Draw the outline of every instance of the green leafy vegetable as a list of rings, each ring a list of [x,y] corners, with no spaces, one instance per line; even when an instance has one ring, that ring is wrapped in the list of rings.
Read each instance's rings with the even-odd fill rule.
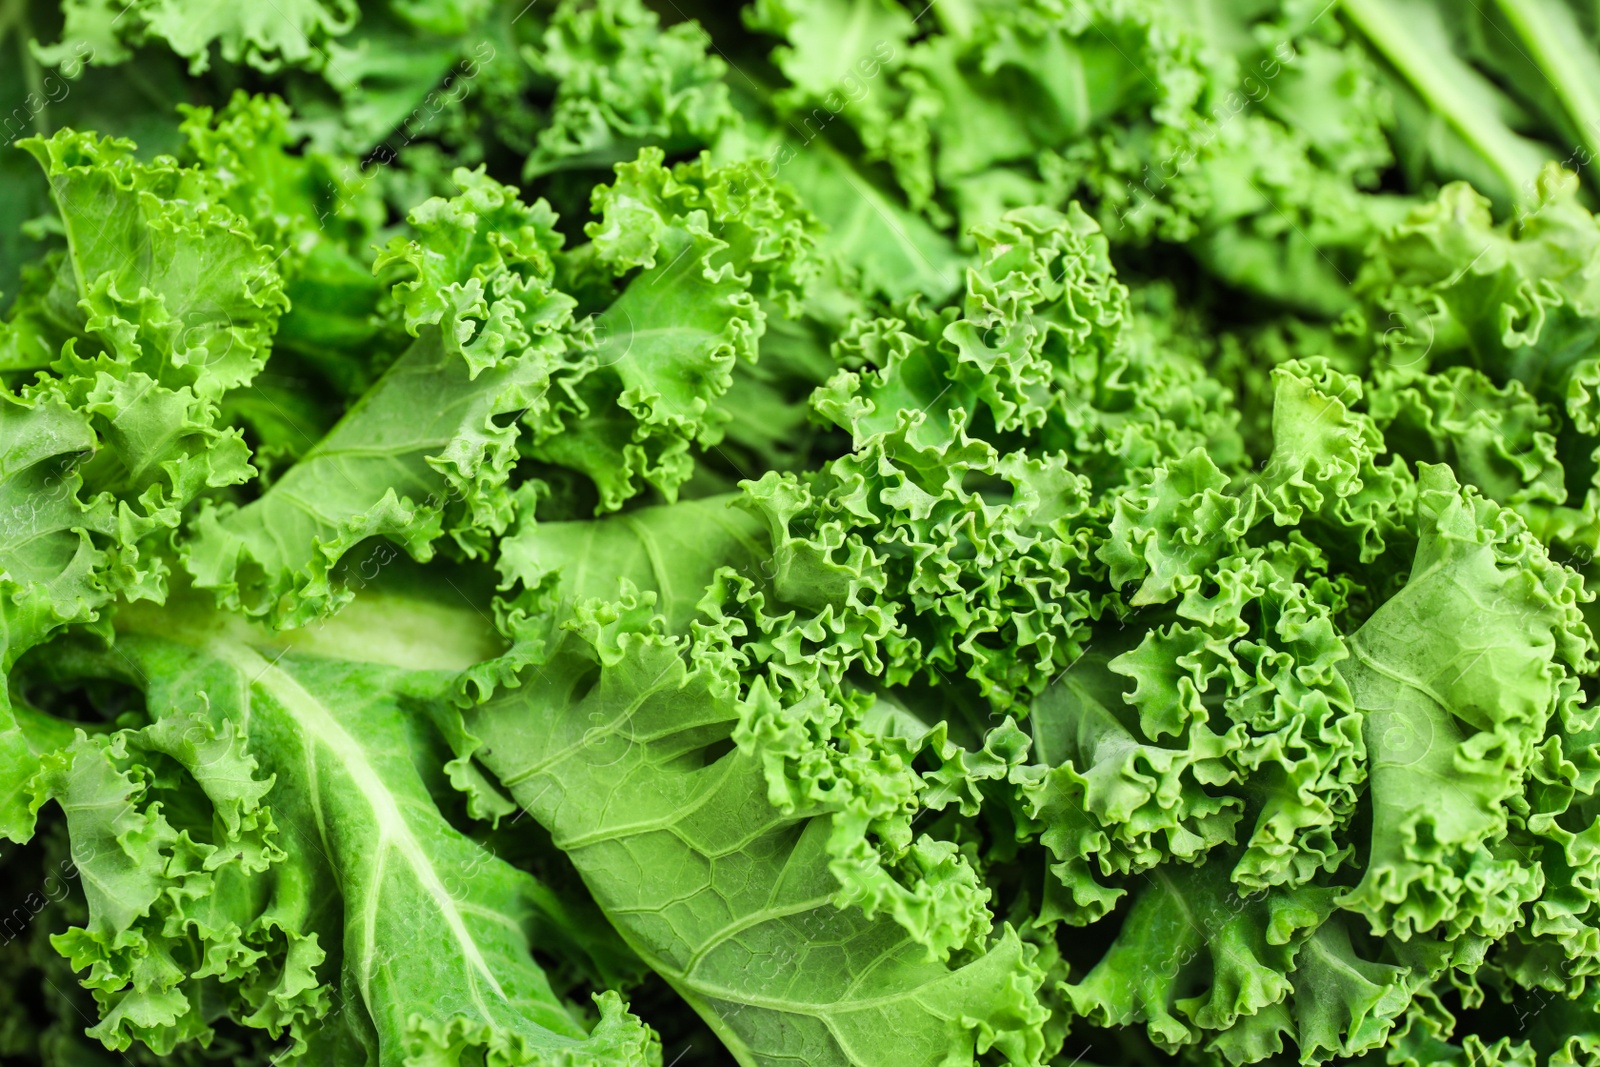
[[[299,2],[244,9],[167,0],[0,0],[0,809],[0,1061],[34,1067],[310,1067],[1317,1067],[1593,1067],[1600,1049],[1600,650],[1593,627],[1600,531],[1600,245],[1592,168],[1600,143],[1600,21],[1569,1],[937,0]]]

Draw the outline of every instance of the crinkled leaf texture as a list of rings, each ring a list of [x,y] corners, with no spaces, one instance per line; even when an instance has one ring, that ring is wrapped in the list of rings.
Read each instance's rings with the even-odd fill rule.
[[[84,888],[35,921],[30,950],[107,1053],[28,1020],[16,945],[0,946],[0,1056],[411,1067],[660,1063],[656,1042],[613,993],[570,1004],[570,989],[657,969],[745,1065],[1134,1063],[1593,1066],[1600,1057],[1600,734],[1588,575],[1600,540],[1600,230],[1572,175],[1535,171],[1546,141],[1600,145],[1594,7],[1563,0],[1486,0],[1460,17],[1434,0],[1226,3],[1137,0],[757,0],[740,36],[716,6],[684,0],[668,26],[640,0],[391,0],[298,0],[271,14],[173,1],[68,0],[61,44],[34,54],[111,65],[162,42],[224,84],[281,68],[299,112],[261,96],[183,112],[173,160],[72,131],[26,142],[56,207],[0,338],[0,669],[0,835],[46,840],[0,858],[8,880],[49,849],[77,864]],[[1315,316],[1240,328],[1208,278]],[[580,222],[469,169],[450,174],[448,161],[518,166]],[[1466,174],[1393,227],[1402,198],[1362,190]],[[414,142],[376,169],[327,150],[365,151],[396,128]],[[462,579],[472,606],[420,605],[402,593]],[[580,875],[604,912],[562,910]],[[1155,278],[1118,280],[1113,253]]]
[[[133,58],[133,49],[153,38],[165,41],[173,52],[188,59],[191,74],[202,74],[210,65],[210,50],[214,45],[229,64],[244,62],[269,73],[286,64],[316,68],[327,62],[326,42],[350,30],[360,12],[353,0],[280,0],[264,6],[204,3],[193,0],[160,0],[154,3],[128,3],[123,0],[68,0],[62,5],[65,23],[61,42],[35,50],[42,61],[76,72],[86,58],[95,65],[121,63]]]
[[[561,641],[492,698],[464,710],[469,731],[484,742],[476,755],[515,799],[545,825],[576,865],[602,908],[640,955],[696,1008],[743,1063],[803,1062],[818,1067],[879,1064],[946,1065],[969,1063],[992,1048],[1009,1064],[1036,1064],[1044,1051],[1033,952],[1009,928],[964,962],[938,963],[891,918],[834,904],[838,886],[829,869],[830,812],[827,805],[773,806],[760,760],[730,744],[741,714],[738,700],[711,668],[693,663],[693,647],[662,632],[647,595],[641,602],[629,594],[618,603],[582,603]]]
[[[737,122],[725,81],[726,63],[710,53],[710,38],[693,22],[678,22],[663,29],[658,14],[637,0],[603,0],[585,5],[562,0],[551,15],[538,46],[527,49],[524,53],[535,74],[558,85],[550,115],[524,165],[525,178],[560,170],[605,167],[631,159],[642,146],[654,145],[671,154],[709,144],[720,130]]]
[[[1514,513],[1459,485],[1446,467],[1422,466],[1416,489],[1416,546],[1406,582],[1322,663],[1338,672],[1323,696],[1346,706],[1338,736],[1347,747],[1342,761],[1361,770],[1371,819],[1361,876],[1329,880],[1309,866],[1287,884],[1263,886],[1258,867],[1237,853],[1231,834],[1212,835],[1198,869],[1167,862],[1139,888],[1110,952],[1082,978],[1061,986],[1073,1008],[1106,1027],[1143,1023],[1153,1043],[1169,1051],[1200,1044],[1232,1064],[1265,1060],[1294,1042],[1305,1064],[1360,1055],[1388,1044],[1418,1057],[1453,1055],[1443,1041],[1425,1053],[1424,1031],[1448,1035],[1456,1020],[1435,1000],[1435,985],[1470,983],[1481,967],[1494,977],[1507,967],[1517,985],[1546,985],[1574,951],[1567,907],[1578,904],[1565,863],[1591,864],[1590,852],[1547,817],[1520,824],[1531,806],[1577,799],[1544,783],[1560,778],[1587,797],[1595,781],[1569,764],[1563,777],[1553,765],[1565,748],[1584,767],[1594,758],[1586,712],[1579,709],[1578,677],[1593,672],[1594,643],[1579,605],[1588,598],[1576,573],[1554,561]],[[1060,767],[1032,788],[1047,826],[1043,839],[1063,860],[1096,854],[1104,872],[1139,865],[1143,842],[1131,833],[1149,818],[1129,800],[1171,804],[1181,783],[1149,779],[1169,766],[1150,754],[1129,761],[1127,742],[1106,744],[1079,726],[1076,747],[1066,744],[1075,791],[1061,797]],[[1296,821],[1322,822],[1340,838],[1349,812],[1337,793],[1315,799],[1302,788]],[[1097,884],[1067,861],[1056,868],[1073,892],[1076,909],[1102,914],[1108,903]],[[1137,660],[1139,687],[1125,697],[1146,717],[1158,674]],[[1210,680],[1197,673],[1170,690],[1198,714],[1191,695]],[[1153,661],[1182,668],[1206,662],[1197,649]],[[1223,784],[1228,775],[1191,764],[1194,785]],[[1245,763],[1269,789],[1278,781],[1253,755]],[[1195,790],[1186,803],[1203,814],[1208,795]],[[1167,831],[1170,850],[1184,842],[1182,825]],[[1507,1040],[1510,1055],[1532,1055],[1532,1047]],[[1496,941],[1515,946],[1504,954],[1484,955]],[[1091,690],[1100,714],[1107,707],[1105,690]],[[1293,813],[1270,791],[1267,808]],[[1561,884],[1545,901],[1547,877]]]
[[[210,617],[150,613],[132,618],[113,650],[63,650],[51,668],[67,678],[113,678],[143,689],[152,722],[77,740],[48,756],[34,786],[34,806],[53,801],[64,809],[89,906],[87,923],[54,939],[99,1001],[103,1017],[92,1032],[114,1050],[138,1039],[159,1053],[209,1037],[219,1020],[262,1031],[284,1043],[277,1062],[412,1067],[486,1063],[551,1067],[660,1065],[656,1039],[608,992],[598,998],[599,1019],[590,1029],[560,1000],[531,954],[536,912],[545,895],[537,883],[455,829],[433,799],[450,791],[441,776],[455,742],[441,693],[453,674],[419,672],[379,663],[337,660],[254,646]]]
[[[784,39],[769,58],[790,83],[761,96],[792,139],[749,152],[775,160],[819,204],[818,211],[844,233],[838,245],[862,269],[863,283],[901,297],[917,289],[944,297],[960,280],[923,235],[958,228],[962,238],[1019,206],[1062,207],[1079,195],[1118,244],[1139,245],[1154,237],[1184,244],[1208,272],[1234,286],[1319,315],[1334,314],[1351,303],[1344,273],[1381,223],[1394,216],[1398,199],[1366,192],[1392,155],[1382,122],[1388,113],[1363,48],[1323,33],[1333,14],[1304,4],[1198,4],[1111,0],[1019,0],[1009,3],[961,3],[943,17],[896,0],[762,0],[745,8],[747,26]],[[866,173],[892,176],[890,190]]]
[[[158,554],[157,540],[178,525],[184,508],[207,491],[244,482],[255,473],[240,430],[222,425],[217,400],[227,389],[250,381],[265,359],[274,329],[287,304],[272,253],[231,208],[208,200],[211,178],[202,168],[181,167],[168,156],[140,162],[131,143],[63,130],[49,139],[31,138],[23,144],[45,171],[68,249],[43,261],[49,281],[18,301],[0,332],[0,346],[16,368],[47,368],[0,397],[0,495],[4,502],[4,537],[0,541],[0,608],[5,622],[0,671],[8,673],[22,654],[68,624],[94,624],[114,597],[158,599],[165,594],[167,566]],[[0,759],[6,785],[0,792],[0,834],[17,840],[29,836],[34,822],[21,800],[36,763],[5,707],[0,707]]]
[[[592,242],[575,251],[567,267],[577,279],[587,273],[618,278],[616,288],[602,283],[591,336],[580,346],[574,368],[555,383],[551,418],[535,421],[531,451],[536,458],[585,473],[599,489],[598,511],[614,511],[649,484],[671,501],[695,469],[691,450],[719,445],[731,417],[726,404],[736,365],[755,363],[767,326],[768,304],[792,313],[799,293],[814,272],[815,221],[790,190],[776,183],[764,167],[747,162],[714,167],[708,155],[668,168],[660,148],[647,148],[632,162],[616,166],[616,181],[593,191],[592,206],[598,218],[584,227]]]
[[[386,537],[418,560],[432,558],[434,541],[448,534],[467,555],[480,554],[512,518],[507,479],[517,456],[518,417],[542,410],[551,374],[563,354],[573,299],[551,288],[552,254],[560,246],[553,215],[542,201],[530,206],[480,172],[456,171],[460,196],[427,201],[410,215],[416,238],[394,240],[377,267],[396,272],[395,294],[414,342],[331,430],[261,496],[241,508],[207,507],[184,547],[186,565],[200,587],[214,590],[223,604],[281,625],[300,625],[329,613],[352,597],[351,576],[339,574],[345,556],[371,538]],[[380,544],[368,557],[381,569],[394,550]]]

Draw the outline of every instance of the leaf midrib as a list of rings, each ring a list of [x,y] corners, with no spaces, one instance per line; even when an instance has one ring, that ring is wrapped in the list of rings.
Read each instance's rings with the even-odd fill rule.
[[[302,731],[335,759],[368,806],[377,825],[378,837],[374,851],[381,856],[391,850],[400,856],[436,907],[471,970],[480,974],[498,998],[507,997],[471,934],[462,915],[396,801],[359,744],[320,701],[283,670],[252,649],[231,641],[211,641],[208,651],[234,667],[246,681],[246,688],[257,687],[269,694]],[[362,906],[365,912],[360,921],[369,930],[374,928],[381,889],[376,883]],[[479,996],[476,982],[471,994],[487,1018],[494,1015]],[[363,959],[360,971],[364,988],[371,976],[370,959]],[[369,937],[366,951],[370,953],[376,937]]]

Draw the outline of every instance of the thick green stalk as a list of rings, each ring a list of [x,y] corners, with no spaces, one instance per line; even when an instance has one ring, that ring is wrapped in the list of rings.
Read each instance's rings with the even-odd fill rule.
[[[1600,158],[1600,93],[1595,92],[1593,76],[1585,78],[1579,51],[1589,49],[1589,43],[1572,19],[1571,14],[1558,3],[1538,2],[1534,0],[1495,0],[1500,13],[1517,35],[1528,56],[1547,78],[1576,130],[1581,144],[1593,157]]]
[[[1510,130],[1498,124],[1483,121],[1475,104],[1454,85],[1434,57],[1415,47],[1415,36],[1402,21],[1394,17],[1391,6],[1383,0],[1344,0],[1343,8],[1352,23],[1410,84],[1430,110],[1444,120],[1494,171],[1512,191],[1521,190],[1534,175],[1523,171],[1520,160],[1523,155]]]

